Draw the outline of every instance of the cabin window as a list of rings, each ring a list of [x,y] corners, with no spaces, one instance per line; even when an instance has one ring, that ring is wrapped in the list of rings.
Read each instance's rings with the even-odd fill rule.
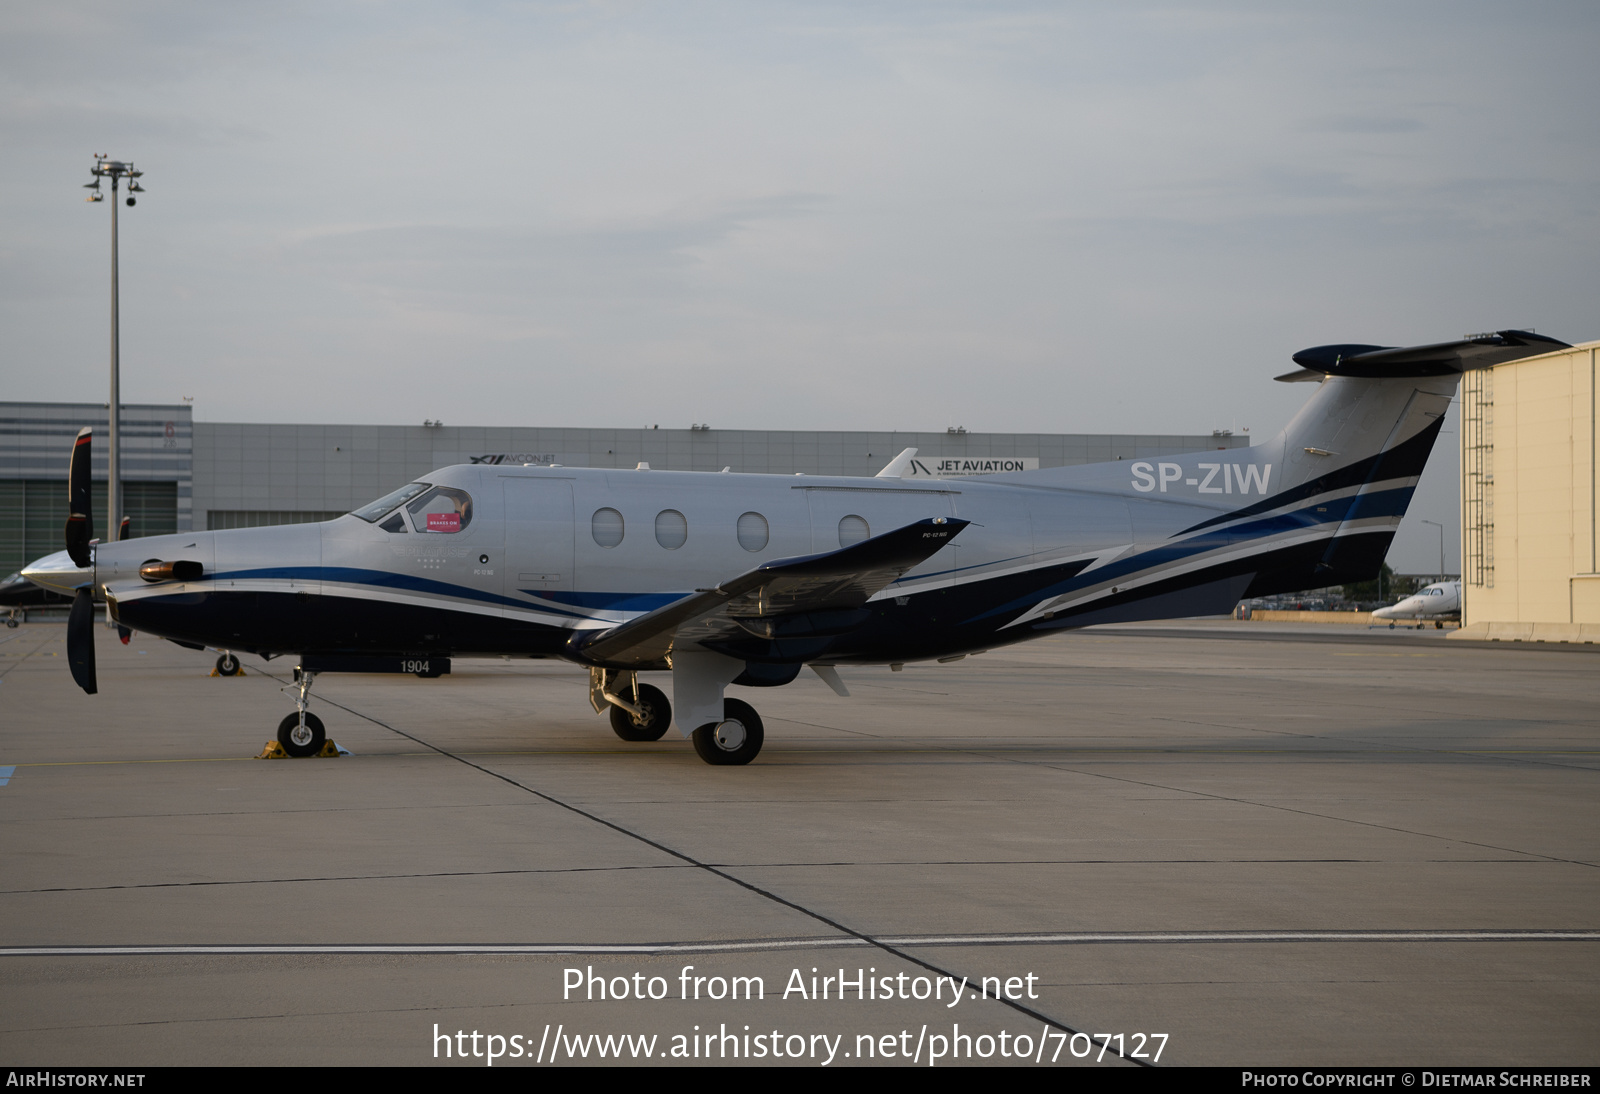
[[[737,520],[736,533],[739,545],[748,552],[759,552],[767,547],[770,536],[769,524],[764,516],[753,511],[742,514]]]
[[[470,525],[472,518],[472,501],[469,495],[462,490],[445,487],[435,487],[406,506],[413,528],[419,532],[450,534],[461,532]]]
[[[687,521],[683,514],[677,510],[668,509],[660,512],[655,519],[655,536],[660,545],[669,550],[674,550],[683,546],[687,537]]]
[[[391,533],[405,533],[407,530],[402,516],[399,512],[395,513],[381,524],[380,528],[385,531]]]
[[[870,528],[867,521],[861,516],[852,514],[844,517],[840,520],[838,527],[838,540],[841,547],[847,547],[864,540],[870,537]]]
[[[623,541],[625,529],[623,516],[617,509],[607,507],[596,510],[592,517],[591,524],[592,536],[596,544],[604,548],[614,548]]]
[[[429,488],[427,483],[411,483],[375,501],[352,512],[352,515],[373,524],[387,514]]]

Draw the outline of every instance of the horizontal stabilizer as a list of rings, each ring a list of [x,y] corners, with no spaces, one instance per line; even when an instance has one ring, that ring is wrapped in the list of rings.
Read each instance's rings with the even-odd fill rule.
[[[1384,347],[1359,344],[1344,344],[1313,347],[1296,353],[1292,359],[1303,369],[1275,378],[1287,382],[1311,378],[1301,373],[1367,378],[1395,378],[1457,375],[1469,370],[1484,368],[1569,347],[1567,343],[1528,331],[1507,330],[1470,336],[1458,341],[1411,347]]]
[[[751,633],[750,626],[807,613],[836,612],[860,608],[869,598],[948,544],[970,522],[936,516],[829,553],[767,562],[712,589],[700,591],[606,631],[577,633],[568,643],[566,655],[582,663],[620,667],[661,663],[673,649],[681,645],[685,629],[693,626],[693,642],[728,634]]]

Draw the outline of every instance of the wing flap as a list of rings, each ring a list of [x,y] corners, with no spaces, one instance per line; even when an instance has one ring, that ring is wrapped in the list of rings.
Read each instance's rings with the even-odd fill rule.
[[[621,667],[663,662],[674,648],[741,632],[760,622],[800,614],[841,613],[863,606],[870,597],[947,545],[969,522],[954,518],[937,517],[920,521],[833,552],[771,561],[707,590],[701,590],[611,629],[576,634],[567,643],[567,656],[581,663]]]

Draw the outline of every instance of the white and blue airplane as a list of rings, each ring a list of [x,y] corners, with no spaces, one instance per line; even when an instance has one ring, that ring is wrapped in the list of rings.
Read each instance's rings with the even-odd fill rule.
[[[94,602],[104,600],[119,624],[191,646],[299,658],[297,709],[279,725],[279,741],[291,755],[312,755],[326,744],[323,723],[306,709],[312,677],[330,671],[442,674],[458,656],[559,657],[590,668],[590,702],[624,740],[658,740],[674,722],[708,764],[747,764],[763,746],[763,722],[749,703],[724,695],[727,686],[780,687],[808,667],[843,696],[838,666],[946,660],[1085,625],[1228,612],[1242,599],[1370,579],[1378,572],[1463,372],[1565,347],[1565,342],[1513,329],[1422,347],[1323,346],[1294,355],[1300,369],[1277,379],[1319,383],[1307,404],[1272,441],[1244,449],[934,481],[902,479],[906,453],[873,479],[470,464],[445,468],[328,523],[168,535],[91,545],[88,429],[77,437],[71,469],[67,550],[29,565],[28,579],[75,597],[68,630],[69,661],[77,684],[94,693]],[[648,671],[670,671],[672,698],[637,677]]]
[[[1391,606],[1374,610],[1371,614],[1373,618],[1388,621],[1392,630],[1400,619],[1417,621],[1418,630],[1427,621],[1434,621],[1437,628],[1442,628],[1444,620],[1460,620],[1462,607],[1460,580],[1433,583]]]

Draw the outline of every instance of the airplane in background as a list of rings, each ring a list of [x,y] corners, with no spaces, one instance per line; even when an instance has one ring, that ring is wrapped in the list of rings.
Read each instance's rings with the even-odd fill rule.
[[[19,622],[26,622],[28,609],[68,607],[73,603],[73,593],[58,592],[30,581],[20,572],[15,572],[0,581],[0,608],[7,611],[6,626],[13,629],[19,626]],[[131,517],[123,517],[120,523],[118,540],[130,538]],[[118,627],[121,640],[126,645],[131,634],[127,629]]]
[[[933,481],[904,478],[905,452],[874,478],[471,465],[449,466],[331,522],[171,535],[90,546],[89,429],[77,436],[71,462],[66,549],[26,568],[28,579],[75,597],[67,631],[70,669],[82,689],[94,694],[93,605],[103,598],[119,623],[193,647],[299,657],[297,709],[279,724],[278,740],[292,756],[320,752],[326,730],[307,706],[315,674],[342,671],[442,675],[456,656],[560,657],[590,669],[589,701],[626,741],[658,740],[674,723],[708,764],[747,764],[761,750],[765,727],[754,709],[725,688],[784,686],[808,668],[843,696],[839,666],[954,660],[992,648],[1091,624],[1226,613],[1241,599],[1371,579],[1377,572],[1409,502],[1462,373],[1566,347],[1566,342],[1510,329],[1417,348],[1323,345],[1294,355],[1299,369],[1276,379],[1318,383],[1308,402],[1273,440],[1245,449]],[[672,697],[639,679],[639,673],[670,671]]]
[[[1417,620],[1417,629],[1422,629],[1425,621],[1434,621],[1437,629],[1442,629],[1444,621],[1461,619],[1461,582],[1456,580],[1433,583],[1391,606],[1374,610],[1371,614],[1374,619],[1388,620],[1390,629],[1394,628],[1397,620]]]
[[[40,586],[25,578],[18,572],[10,575],[0,582],[0,607],[7,610],[6,626],[13,629],[19,625],[19,613],[22,621],[26,621],[27,610],[31,608],[64,607],[72,603],[72,597]]]

